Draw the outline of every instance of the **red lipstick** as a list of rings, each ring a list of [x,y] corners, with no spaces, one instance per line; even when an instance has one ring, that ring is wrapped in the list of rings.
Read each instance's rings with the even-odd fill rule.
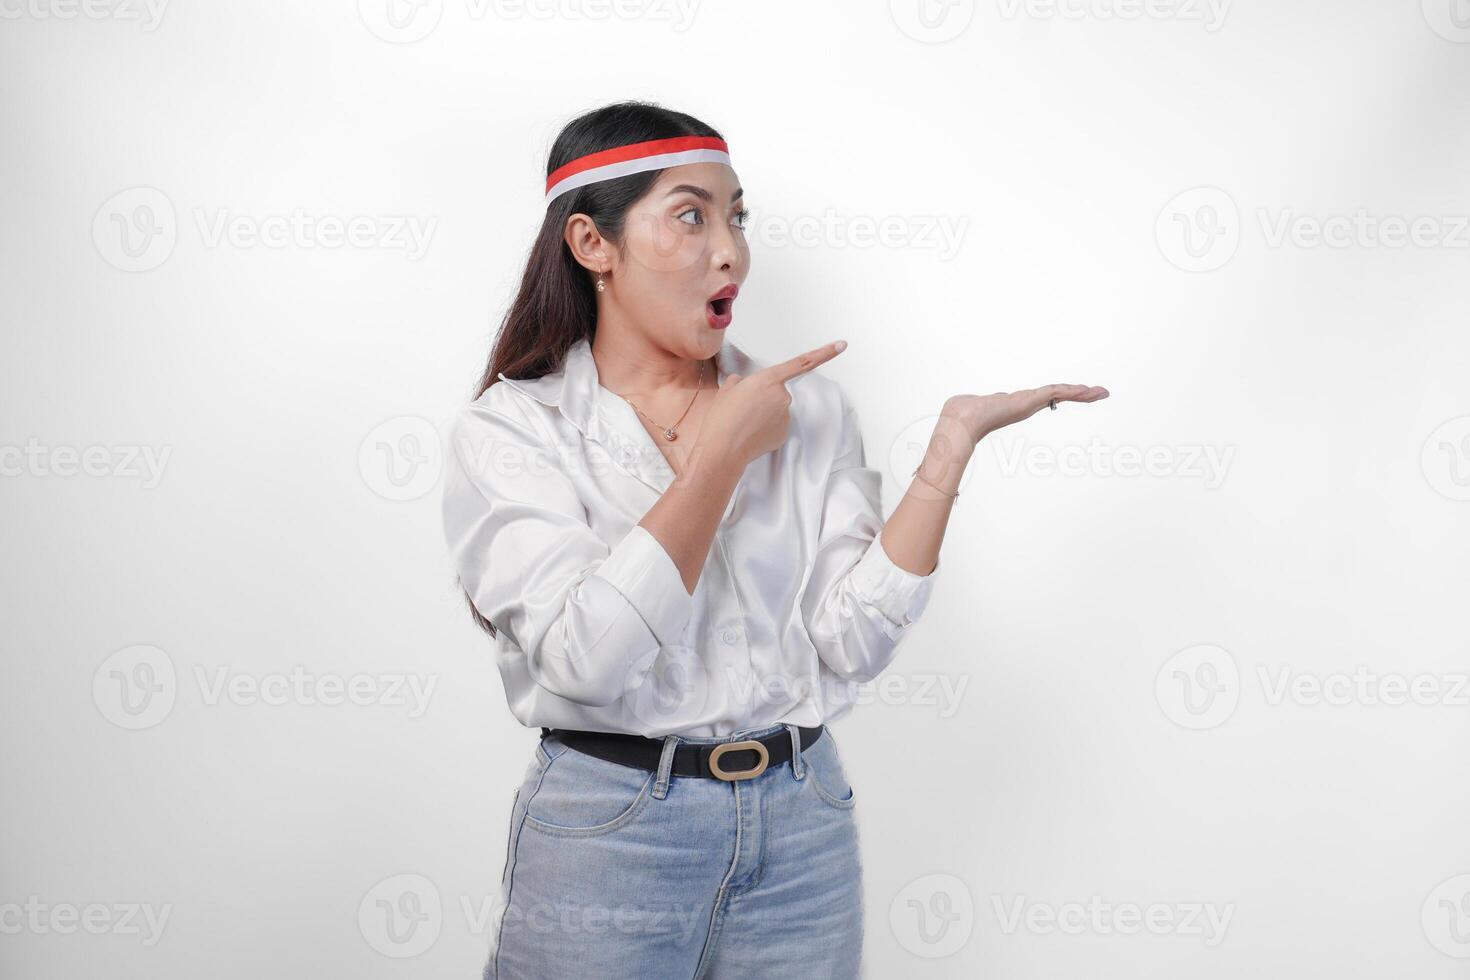
[[[733,318],[733,302],[739,291],[737,284],[731,283],[722,288],[710,297],[706,306],[706,318],[710,326],[715,329],[723,329],[729,325]]]

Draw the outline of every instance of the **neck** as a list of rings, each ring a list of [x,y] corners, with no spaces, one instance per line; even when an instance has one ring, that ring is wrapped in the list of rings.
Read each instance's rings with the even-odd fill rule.
[[[684,357],[661,348],[634,330],[615,328],[600,319],[591,347],[601,386],[625,397],[658,398],[660,394],[689,393],[700,387],[711,387],[711,378],[715,376],[714,361]]]

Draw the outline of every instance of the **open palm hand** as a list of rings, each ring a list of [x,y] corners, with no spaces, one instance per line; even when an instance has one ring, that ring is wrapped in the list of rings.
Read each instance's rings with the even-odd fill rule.
[[[983,395],[965,394],[953,396],[946,400],[941,415],[959,420],[976,443],[988,433],[1028,418],[1054,401],[1093,402],[1108,397],[1110,393],[1103,387],[1072,384],[1052,384],[1044,387]]]

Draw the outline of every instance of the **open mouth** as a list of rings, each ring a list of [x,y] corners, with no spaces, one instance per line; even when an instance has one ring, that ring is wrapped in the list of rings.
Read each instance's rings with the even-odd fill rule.
[[[734,283],[729,283],[713,294],[707,302],[706,315],[710,326],[717,329],[721,329],[729,325],[732,319],[733,303],[739,291],[738,285]]]

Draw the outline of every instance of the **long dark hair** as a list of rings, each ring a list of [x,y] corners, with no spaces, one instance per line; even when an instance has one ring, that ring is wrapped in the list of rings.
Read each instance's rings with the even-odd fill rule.
[[[482,395],[502,374],[515,379],[535,379],[558,369],[567,351],[579,340],[595,336],[596,304],[592,275],[575,260],[563,237],[567,219],[576,212],[590,216],[602,236],[617,246],[624,240],[626,212],[657,180],[663,171],[649,171],[583,186],[552,200],[528,257],[517,293],[502,321],[474,396]],[[554,141],[547,160],[546,176],[580,156],[634,143],[683,136],[723,137],[718,131],[694,117],[647,102],[625,101],[592,110],[567,123]],[[496,629],[475,607],[468,591],[464,590],[471,614],[480,628],[495,637]]]

